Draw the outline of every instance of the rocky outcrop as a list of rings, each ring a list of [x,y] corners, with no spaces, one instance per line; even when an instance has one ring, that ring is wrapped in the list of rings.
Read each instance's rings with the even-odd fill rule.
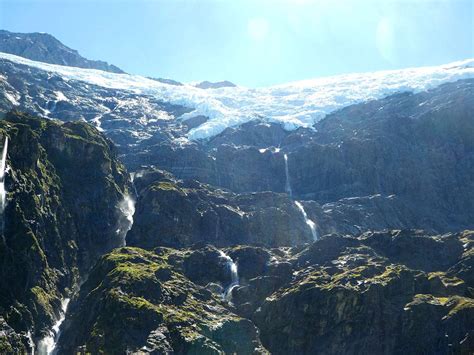
[[[249,194],[236,194],[191,180],[179,181],[168,173],[150,169],[140,171],[135,179],[135,185],[139,193],[133,227],[127,236],[127,244],[149,249],[159,246],[164,246],[177,248],[188,247],[196,243],[211,243],[217,246],[225,246],[243,244],[274,246],[290,246],[312,241],[312,234],[297,206],[287,195],[268,192]]]
[[[78,283],[99,256],[120,244],[116,231],[122,215],[118,206],[123,197],[128,179],[123,166],[116,159],[116,153],[110,142],[97,131],[84,123],[61,123],[40,119],[17,113],[10,113],[0,123],[1,136],[8,136],[10,141],[7,162],[9,170],[6,180],[7,202],[2,221],[4,226],[0,242],[0,314],[8,325],[16,332],[25,335],[29,330],[32,338],[38,339],[47,334],[61,313],[61,299],[70,295]]]
[[[468,254],[472,253],[473,233],[468,231],[455,234],[431,235],[415,230],[364,233],[358,236],[328,235],[306,247],[294,248],[267,248],[247,246],[237,246],[220,250],[211,245],[196,245],[190,249],[156,248],[153,252],[131,247],[118,249],[102,258],[96,266],[75,301],[60,341],[60,350],[65,353],[77,351],[116,353],[132,352],[153,353],[217,353],[221,352],[289,354],[392,353],[396,354],[439,353],[468,354],[474,347],[473,328],[474,294],[465,273],[455,271]],[[225,300],[223,295],[231,280],[227,263],[230,258],[237,265],[238,281]]]
[[[151,353],[208,354],[237,353],[241,354],[266,353],[259,340],[258,331],[250,320],[239,317],[226,309],[224,301],[217,295],[193,283],[180,272],[179,266],[173,265],[173,261],[185,257],[182,251],[160,248],[153,252],[149,252],[136,248],[121,248],[103,257],[93,270],[88,280],[83,286],[68,323],[60,340],[59,351],[64,353],[83,352],[116,354],[129,352],[146,354]]]
[[[9,53],[33,60],[48,63],[82,68],[95,69],[117,73],[125,73],[119,68],[103,61],[95,60],[89,60],[83,57],[76,51],[66,46],[50,34],[42,33],[14,33],[0,29],[0,52]]]
[[[430,236],[414,231],[394,231],[385,233],[369,233],[356,238],[348,237],[327,236],[295,256],[296,272],[292,282],[265,299],[253,318],[261,331],[262,342],[272,353],[281,354],[291,353],[310,354],[364,353],[368,354],[389,353],[399,354],[404,353],[469,353],[473,348],[473,330],[474,295],[460,274],[449,273],[450,265],[456,264],[467,250],[462,246],[469,233],[440,236]],[[383,243],[384,249],[378,248]]]
[[[30,348],[29,340],[26,334],[21,335],[15,332],[5,321],[2,316],[0,318],[0,353],[7,354],[15,354],[26,353]]]

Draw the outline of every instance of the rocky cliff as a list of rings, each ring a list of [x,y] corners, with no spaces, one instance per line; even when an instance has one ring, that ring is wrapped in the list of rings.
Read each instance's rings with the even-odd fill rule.
[[[29,344],[25,335],[30,334],[30,339],[40,339],[47,335],[61,314],[61,301],[71,295],[98,256],[121,244],[116,232],[123,217],[118,207],[126,190],[128,178],[122,164],[117,161],[115,150],[109,141],[88,125],[80,122],[63,124],[16,113],[9,113],[0,123],[1,136],[10,138],[7,162],[9,170],[6,177],[7,204],[2,217],[4,226],[0,243],[1,266],[0,271],[0,313],[4,327],[24,338],[23,345]],[[8,352],[8,341],[1,350]]]
[[[171,172],[178,179],[190,179],[238,194],[258,192],[288,193],[287,184],[291,187],[291,198],[302,202],[309,217],[318,224],[321,234],[336,232],[351,233],[384,228],[421,228],[438,232],[454,231],[472,227],[474,216],[472,175],[474,130],[471,112],[474,108],[473,79],[449,83],[422,93],[400,93],[381,99],[350,106],[329,115],[312,127],[289,131],[280,125],[258,119],[230,128],[207,140],[190,141],[185,136],[193,129],[208,121],[208,117],[196,116],[183,121],[175,118],[193,111],[190,107],[174,104],[150,95],[141,95],[122,89],[109,89],[75,80],[66,80],[62,76],[0,59],[0,66],[5,79],[0,81],[0,110],[7,112],[14,106],[28,112],[66,121],[83,119],[99,127],[116,145],[121,158],[131,171],[137,171],[143,164]]]
[[[133,227],[127,236],[128,245],[150,248],[164,246],[177,248],[190,246],[197,243],[211,243],[217,246],[226,246],[240,244],[257,244],[269,246],[299,245],[312,240],[312,235],[294,201],[285,194],[266,192],[243,194],[237,194],[192,180],[180,181],[170,174],[156,169],[146,169],[138,172],[134,180],[138,195]]]
[[[221,353],[330,354],[353,353],[376,354],[384,353],[397,354],[468,354],[474,347],[474,309],[472,276],[473,232],[442,235],[428,235],[420,231],[404,230],[379,233],[366,233],[356,236],[329,235],[303,248],[272,248],[239,246],[219,251],[210,245],[181,249],[157,248],[151,251],[128,247],[116,250],[101,259],[82,288],[60,340],[60,352],[69,353],[76,351],[99,353]],[[232,280],[228,264],[229,257],[237,264],[239,284],[230,289],[230,296],[224,296]]]
[[[14,33],[0,29],[0,52],[8,53],[41,62],[76,67],[102,70],[115,73],[124,73],[121,69],[115,66],[99,60],[89,60],[81,56],[77,51],[66,46],[50,34],[44,33]]]
[[[72,353],[78,350],[95,353],[155,353],[209,354],[228,353],[250,354],[255,353],[266,353],[259,340],[258,330],[250,320],[243,318],[228,310],[220,294],[212,292],[190,281],[184,274],[180,265],[188,257],[189,252],[163,248],[150,252],[134,248],[121,248],[102,258],[93,270],[88,280],[82,288],[75,306],[72,310],[70,321],[66,326],[58,348],[65,353]]]
[[[260,326],[262,342],[272,353],[320,353],[327,354],[350,353],[378,354],[383,353],[400,354],[404,353],[467,354],[474,349],[473,317],[474,313],[473,290],[471,281],[461,269],[472,271],[472,231],[452,235],[430,236],[414,231],[393,231],[381,233],[366,233],[355,238],[329,236],[294,256],[294,264],[298,268],[292,281],[262,301],[260,307],[254,314],[255,323]]]

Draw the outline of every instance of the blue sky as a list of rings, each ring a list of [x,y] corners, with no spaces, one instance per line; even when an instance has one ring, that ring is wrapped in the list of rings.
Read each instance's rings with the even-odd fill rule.
[[[0,0],[0,28],[20,32],[48,32],[89,59],[101,59],[117,65],[128,72],[147,76],[166,77],[186,82],[205,80],[217,81],[226,79],[245,86],[255,87],[336,74],[441,64],[474,56],[474,12],[472,0],[379,0],[184,0],[94,0]]]

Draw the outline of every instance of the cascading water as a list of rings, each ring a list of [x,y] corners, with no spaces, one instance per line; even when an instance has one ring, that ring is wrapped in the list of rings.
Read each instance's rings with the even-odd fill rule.
[[[130,172],[130,179],[134,192],[136,200],[138,197],[138,192],[134,182],[135,178],[136,177],[140,177],[139,173],[132,172],[131,174]]]
[[[50,334],[42,339],[38,342],[37,351],[38,355],[56,355],[56,345],[60,335],[60,327],[63,322],[64,321],[70,299],[67,298],[62,301],[61,313],[60,317],[54,325]]]
[[[5,137],[5,139],[2,153],[2,157],[0,163],[0,216],[1,220],[0,229],[1,227],[0,233],[3,241],[5,241],[4,233],[5,221],[4,212],[6,205],[6,198],[5,179],[7,168],[6,161],[7,157],[8,143],[8,137]]]
[[[31,331],[28,331],[27,333],[28,345],[31,352],[31,355],[35,355],[35,349],[36,347],[32,336]]]
[[[294,200],[295,204],[303,215],[305,222],[308,226],[309,227],[314,241],[318,240],[318,235],[315,222],[308,218],[308,217],[303,205],[298,201]],[[286,179],[285,186],[285,190],[289,195],[291,199],[292,197],[292,190],[289,176],[288,157],[286,153],[284,154],[285,168]]]
[[[288,161],[288,157],[286,153],[284,154],[285,170],[286,177],[285,188],[285,192],[287,192],[292,198],[292,192],[290,180],[289,173]]]
[[[6,193],[5,186],[4,181],[5,183],[6,168],[6,164],[8,145],[8,137],[6,137],[5,140],[2,153],[2,158],[0,164],[0,204],[1,204],[0,208],[0,212],[3,213],[6,203]]]
[[[124,194],[123,200],[120,202],[119,206],[122,216],[119,220],[119,226],[116,232],[119,237],[120,241],[120,246],[126,246],[126,236],[128,232],[132,227],[133,223],[133,216],[135,212],[135,202],[133,198],[128,194]]]
[[[301,212],[304,218],[305,222],[309,227],[311,231],[314,242],[315,241],[319,239],[317,231],[315,222],[308,218],[307,214],[302,204],[298,201],[295,201],[294,200],[295,204]]]
[[[220,256],[224,259],[226,260],[226,265],[229,269],[231,274],[231,283],[225,288],[223,293],[222,296],[226,301],[230,302],[232,298],[232,290],[239,285],[238,267],[231,257],[224,253],[223,251],[219,250]]]
[[[128,193],[125,193],[123,199],[118,206],[121,212],[121,216],[118,223],[119,226],[116,232],[119,237],[120,242],[120,246],[126,246],[126,236],[128,232],[132,227],[134,221],[133,216],[135,212],[135,199],[131,197]],[[134,183],[135,173],[130,173],[130,180],[135,194],[135,198],[139,197]]]

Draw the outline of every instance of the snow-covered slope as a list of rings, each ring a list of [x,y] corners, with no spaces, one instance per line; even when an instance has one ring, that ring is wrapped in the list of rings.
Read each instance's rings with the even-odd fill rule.
[[[355,103],[381,98],[400,91],[408,91],[419,92],[435,87],[443,83],[474,77],[474,58],[445,65],[399,70],[343,75],[296,82],[264,88],[251,89],[242,87],[230,87],[206,90],[189,85],[178,86],[166,84],[140,76],[121,74],[41,63],[6,53],[0,53],[0,58],[60,75],[66,81],[77,80],[105,88],[130,91],[136,95],[142,95],[175,105],[179,105],[195,109],[177,118],[184,120],[200,115],[208,117],[207,121],[189,131],[187,135],[191,139],[205,139],[218,134],[228,127],[238,125],[256,118],[280,123],[289,130],[299,127],[309,127],[330,112]]]

